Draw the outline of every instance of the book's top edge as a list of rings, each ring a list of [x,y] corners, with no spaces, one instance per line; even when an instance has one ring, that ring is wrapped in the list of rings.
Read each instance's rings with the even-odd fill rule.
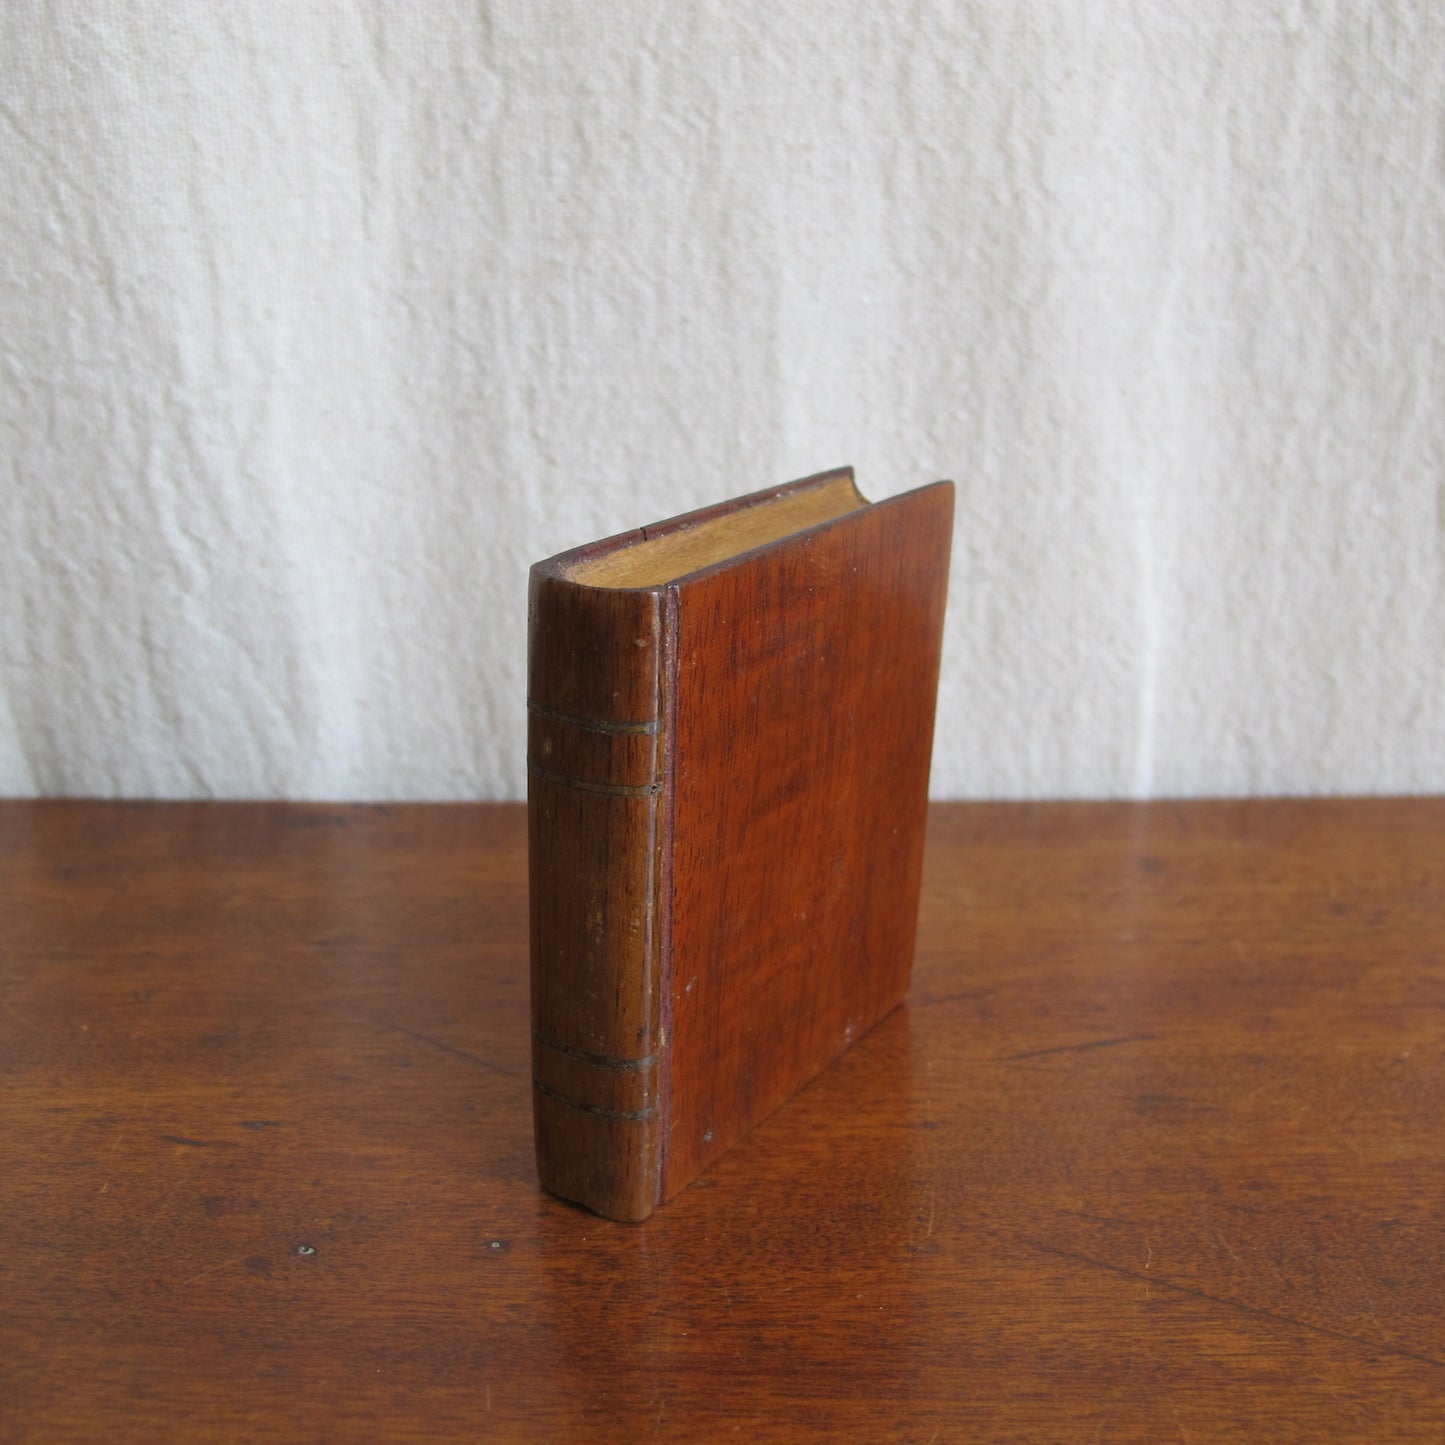
[[[734,555],[681,574],[659,586],[659,590],[669,587],[679,587],[726,568],[743,564],[767,552],[790,544],[805,536],[812,537],[849,524],[866,514],[914,504],[926,494],[945,490],[951,495],[955,486],[951,480],[941,480],[871,503],[865,501],[863,505],[792,532],[783,534],[759,545],[741,550]]]
[[[934,482],[877,502],[870,502],[857,491],[852,467],[843,467],[718,503],[560,553],[535,564],[531,571],[568,581],[577,586],[596,586],[599,590],[649,592],[659,592],[717,568],[732,565],[759,552],[788,543],[801,535],[819,532],[878,507],[889,507],[933,490],[954,488],[951,481]],[[704,524],[715,522],[758,506],[846,481],[856,502],[846,510],[804,524],[712,561],[658,580],[630,586],[615,582],[593,583],[572,573],[638,544],[690,532]]]
[[[562,576],[581,562],[590,562],[640,542],[689,529],[732,513],[741,511],[789,494],[807,491],[845,477],[853,479],[853,468],[849,466],[829,470],[780,486],[775,486],[712,504],[653,523],[631,529],[566,550],[536,563],[534,569]]]

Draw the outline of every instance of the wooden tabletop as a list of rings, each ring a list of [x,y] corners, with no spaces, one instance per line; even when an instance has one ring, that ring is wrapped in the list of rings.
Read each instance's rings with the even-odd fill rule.
[[[5,1440],[708,1439],[1372,1440],[1445,1438],[1445,800],[935,806],[918,955],[909,1002],[645,1225],[609,1224],[539,1192],[531,1155],[523,812],[518,808],[0,803],[0,1437]]]

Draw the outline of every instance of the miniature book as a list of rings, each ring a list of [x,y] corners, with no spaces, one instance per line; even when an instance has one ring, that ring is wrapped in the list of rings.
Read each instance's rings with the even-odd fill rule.
[[[870,505],[844,468],[565,552],[532,567],[529,614],[529,837],[534,1119],[539,1176],[546,1189],[613,1219],[644,1219],[900,1003],[908,984],[916,930],[929,768],[952,526],[953,486],[945,481]]]

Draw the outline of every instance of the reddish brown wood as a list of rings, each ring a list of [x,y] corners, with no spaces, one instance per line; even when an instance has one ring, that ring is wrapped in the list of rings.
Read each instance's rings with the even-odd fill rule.
[[[608,1224],[540,1191],[531,1159],[524,810],[46,803],[0,807],[0,1439],[696,1439],[1433,1440],[1445,1433],[1445,1054],[1445,800],[1126,804],[947,805],[933,811],[914,986],[903,1007],[642,1226]]]
[[[529,701],[535,1104],[539,1174],[548,1188],[614,1219],[644,1219],[898,1004],[907,987],[916,923],[932,728],[951,534],[952,486],[943,482],[876,505],[864,504],[847,471],[829,473],[550,559],[532,570]],[[655,549],[659,538],[687,547],[686,557],[605,588],[584,580]],[[824,519],[761,546],[758,520],[778,505],[816,510],[822,498]],[[747,526],[752,546],[724,560],[699,553],[700,522]]]
[[[677,694],[669,801],[672,875],[669,946],[662,963],[669,1045],[662,1057],[662,1199],[668,1199],[900,1003],[908,986],[917,922],[931,744],[952,526],[953,488],[945,482],[879,503],[791,540],[684,580],[676,586]]]
[[[531,575],[528,758],[533,1098],[538,1174],[554,1191],[620,1218],[642,1219],[656,1203],[661,939],[658,919],[662,750],[663,599],[654,591],[580,589],[539,566]]]

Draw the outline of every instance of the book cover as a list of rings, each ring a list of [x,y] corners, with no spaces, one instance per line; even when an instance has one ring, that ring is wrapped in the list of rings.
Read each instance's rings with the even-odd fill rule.
[[[546,1189],[614,1219],[642,1220],[838,1056],[904,997],[912,964],[952,520],[953,486],[945,481],[870,505],[843,468],[561,553],[532,567],[529,609],[529,845],[534,1116],[539,1177]]]

